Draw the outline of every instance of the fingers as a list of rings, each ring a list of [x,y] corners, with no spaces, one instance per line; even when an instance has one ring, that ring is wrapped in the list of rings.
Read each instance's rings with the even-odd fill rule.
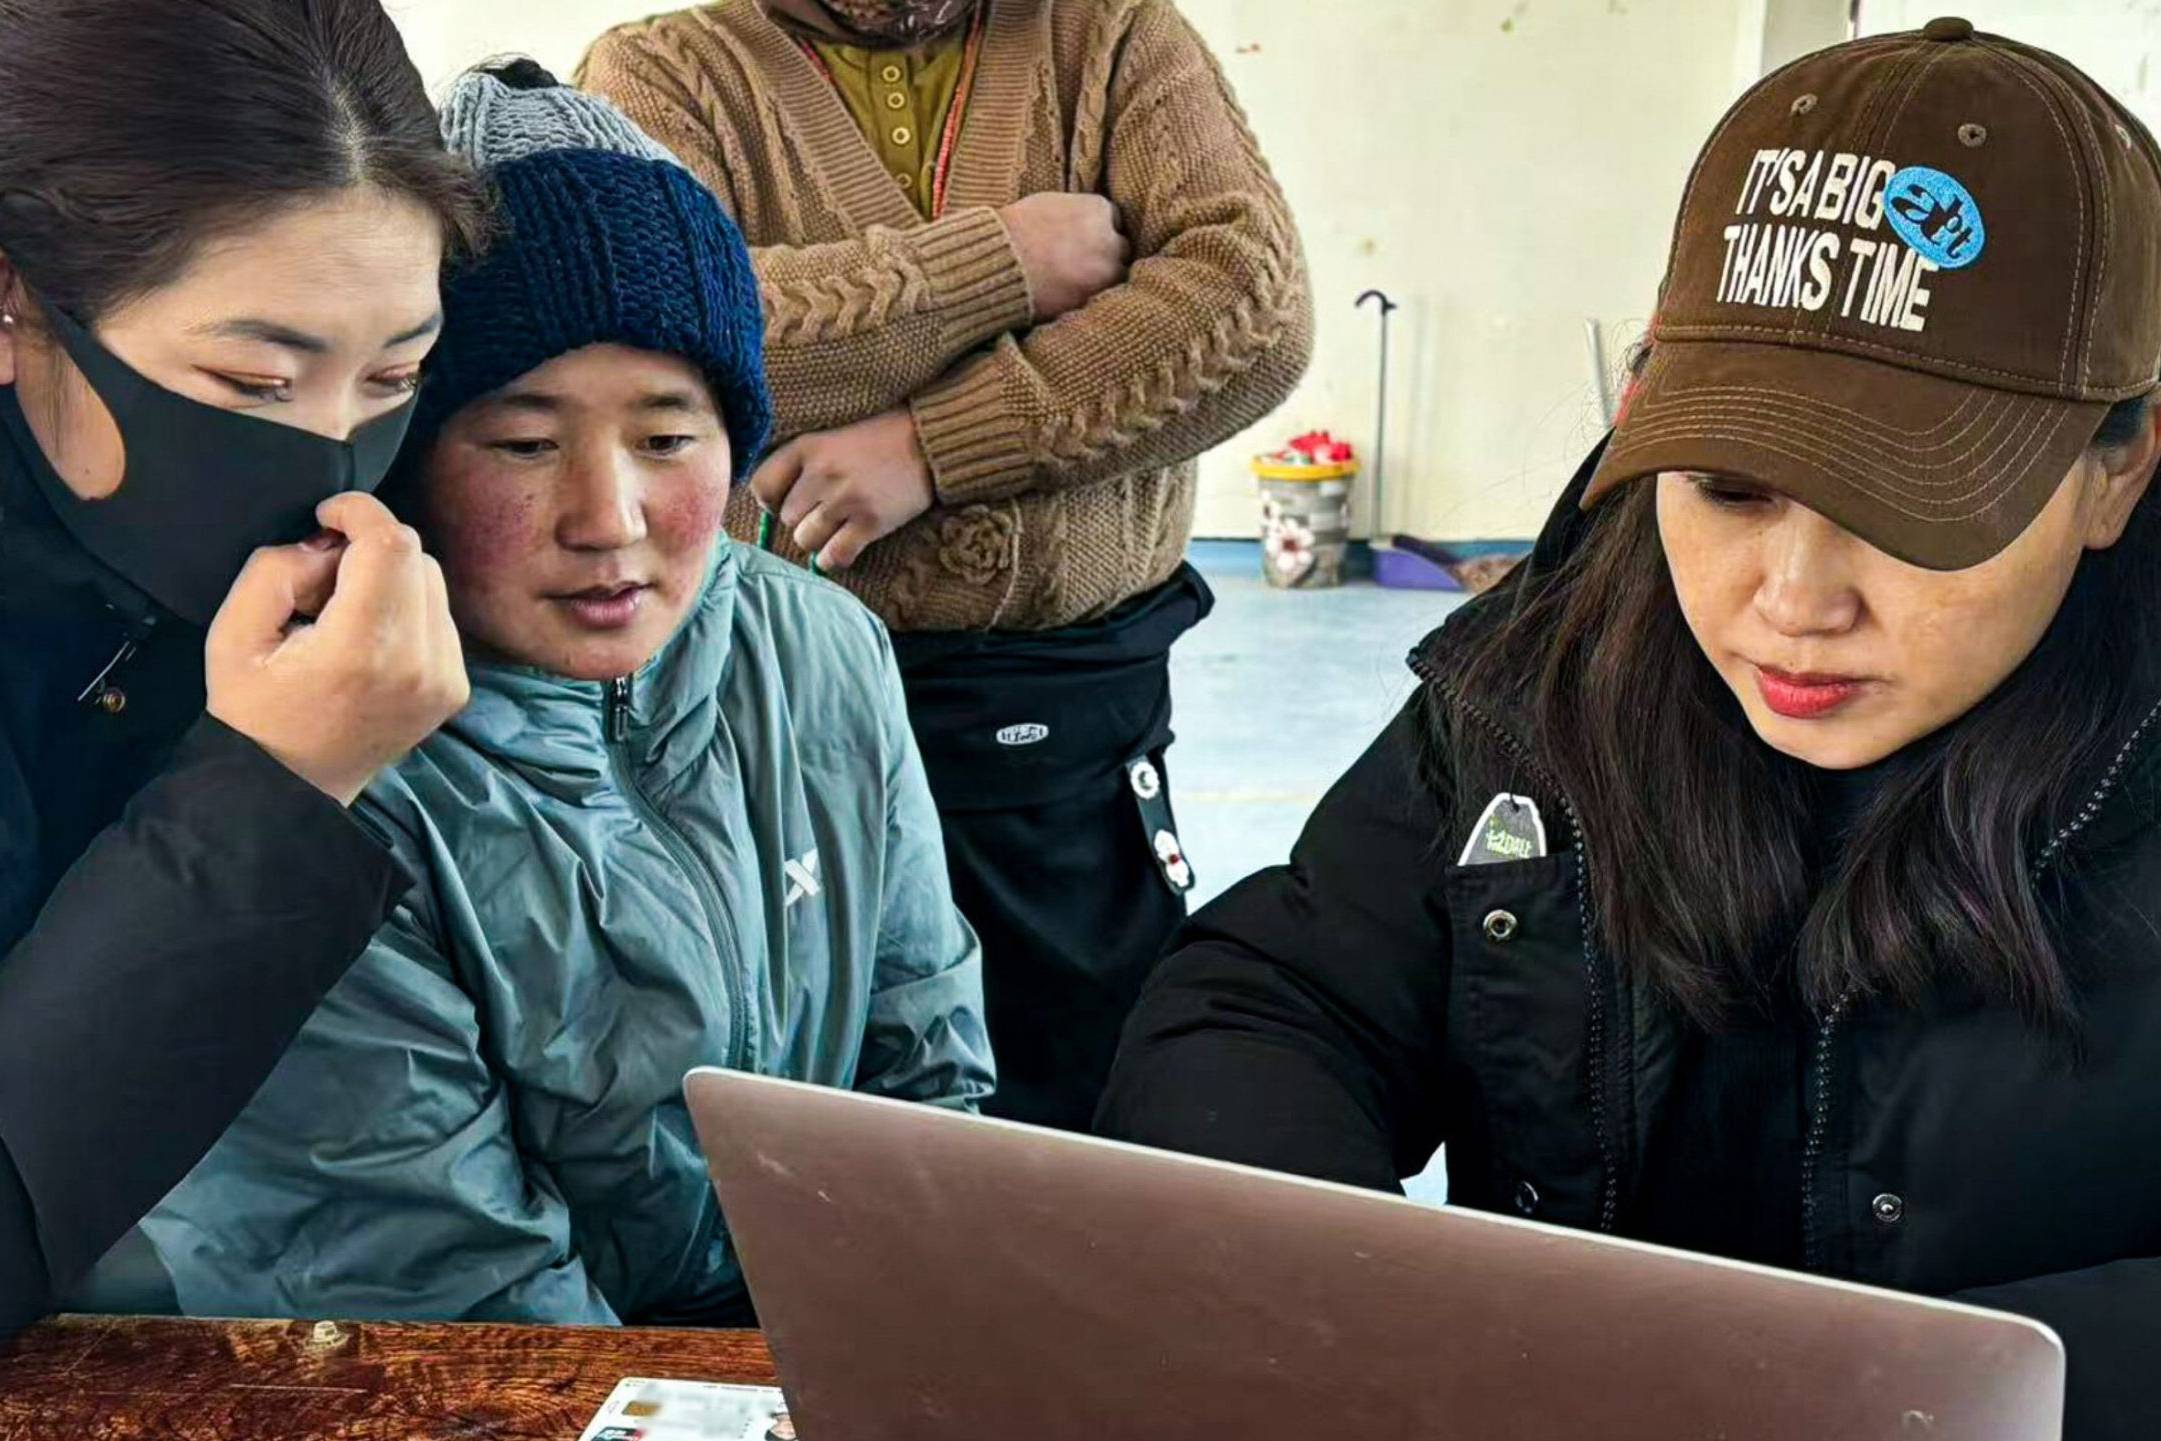
[[[446,633],[455,641],[456,629],[449,608],[446,580],[440,565],[432,556],[423,555],[421,566],[424,590],[423,609],[428,622],[429,640],[438,644]]]
[[[769,455],[753,472],[749,483],[760,504],[769,512],[778,512],[794,488],[803,468],[803,444],[799,439],[782,446]]]
[[[366,625],[385,635],[395,635],[418,621],[423,588],[420,576],[422,545],[417,531],[401,522],[374,496],[360,492],[344,492],[319,505],[316,516],[324,526],[343,535],[347,541],[337,571],[335,589],[318,611],[318,620],[323,624]]]
[[[261,548],[251,556],[214,619],[209,638],[211,647],[230,647],[249,655],[261,655],[275,649],[294,620],[319,613],[332,593],[344,547],[325,549],[294,545]]]
[[[454,685],[453,710],[462,710],[470,695],[470,687],[464,666],[461,641],[449,606],[446,581],[440,565],[433,557],[423,556],[422,570],[428,634],[426,640],[427,651],[434,673],[443,676]]]
[[[357,534],[347,531],[348,543],[339,557],[335,589],[319,613],[318,624],[328,630],[348,632],[356,640],[365,632],[390,643],[422,624],[427,588],[425,573],[428,562],[416,531],[389,518],[387,510],[381,512],[386,524],[367,516]]]
[[[880,535],[873,521],[859,517],[844,524],[815,554],[821,568],[829,572],[842,571],[851,567]]]
[[[787,494],[776,510],[776,516],[782,527],[792,531],[819,506],[832,500],[835,481],[829,470],[821,470],[813,474],[813,463],[806,459]]]
[[[304,574],[295,593],[296,619],[314,620],[326,606],[334,590],[338,565],[348,541],[341,533],[326,529],[298,544],[298,548],[303,554],[316,560],[316,564],[304,568]]]
[[[372,495],[364,492],[342,492],[320,504],[315,512],[318,522],[327,529],[340,533],[350,541],[400,527],[400,522],[386,506]]]
[[[1090,207],[1092,221],[1110,235],[1123,240],[1125,231],[1123,215],[1117,206],[1107,198],[1091,196],[1089,200],[1097,202]]]
[[[842,521],[835,513],[836,507],[829,505],[818,505],[792,530],[792,537],[798,547],[806,554],[823,560],[822,551],[842,527]]]

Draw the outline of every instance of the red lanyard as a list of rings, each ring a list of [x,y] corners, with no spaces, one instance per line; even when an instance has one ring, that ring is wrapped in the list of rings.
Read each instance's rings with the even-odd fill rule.
[[[981,50],[988,6],[986,2],[978,6],[964,45],[961,71],[938,146],[933,173],[930,218],[937,219],[945,212],[952,159],[970,99]],[[838,88],[830,69],[811,41],[798,38],[799,47],[828,82]]]

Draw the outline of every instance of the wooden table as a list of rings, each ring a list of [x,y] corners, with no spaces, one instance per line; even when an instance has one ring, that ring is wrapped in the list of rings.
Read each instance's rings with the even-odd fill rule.
[[[0,1345],[0,1441],[285,1441],[289,1438],[328,1438],[332,1441],[576,1441],[618,1381],[638,1375],[770,1385],[776,1377],[761,1338],[747,1332],[285,1322],[214,1322],[160,1319],[65,1317],[44,1323]]]

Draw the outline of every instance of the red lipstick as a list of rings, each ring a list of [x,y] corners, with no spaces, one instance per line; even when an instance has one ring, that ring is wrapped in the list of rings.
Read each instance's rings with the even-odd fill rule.
[[[1867,684],[1859,678],[1832,675],[1792,673],[1761,665],[1755,667],[1759,691],[1768,707],[1782,717],[1800,720],[1820,719],[1837,712],[1859,696]]]

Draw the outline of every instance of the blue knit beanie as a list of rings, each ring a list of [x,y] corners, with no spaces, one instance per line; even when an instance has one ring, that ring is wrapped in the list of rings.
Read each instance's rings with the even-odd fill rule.
[[[736,479],[745,476],[763,451],[773,419],[763,371],[762,309],[751,261],[739,231],[707,189],[605,101],[563,87],[527,61],[507,73],[525,89],[483,71],[465,76],[444,109],[446,139],[483,169],[498,194],[498,232],[484,253],[447,271],[443,284],[444,326],[416,406],[408,454],[422,454],[442,425],[461,408],[566,353],[606,343],[686,358],[704,370],[729,432]],[[577,148],[542,148],[561,137]]]

